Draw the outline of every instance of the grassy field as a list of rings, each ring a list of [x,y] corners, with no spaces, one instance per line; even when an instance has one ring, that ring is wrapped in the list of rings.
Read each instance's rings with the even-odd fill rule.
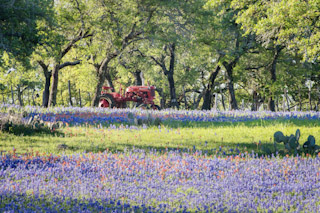
[[[139,129],[131,129],[120,125],[116,128],[105,127],[99,128],[91,126],[75,127],[66,127],[59,130],[60,134],[42,134],[27,136],[17,136],[5,133],[0,133],[0,152],[7,152],[12,151],[14,147],[17,153],[21,154],[32,151],[41,153],[66,154],[88,152],[98,152],[108,149],[112,151],[123,151],[125,148],[156,149],[160,151],[167,149],[179,149],[184,151],[197,149],[209,154],[235,154],[246,151],[250,152],[253,150],[258,153],[263,153],[258,145],[259,141],[263,144],[273,149],[273,134],[277,131],[281,131],[286,135],[294,134],[299,127],[301,133],[300,144],[302,145],[310,134],[315,136],[316,139],[320,137],[320,121],[296,120],[282,120],[264,121],[256,121],[233,123],[229,122],[215,123],[189,123],[175,122],[165,123],[160,126],[156,127],[155,126],[146,128],[138,127]],[[60,146],[64,144],[67,146]]]
[[[309,135],[313,135],[317,141],[320,137],[320,119],[301,120],[293,119],[260,120],[241,122],[192,122],[165,120],[158,126],[130,126],[118,123],[110,126],[97,125],[67,126],[56,131],[29,135],[17,135],[0,132],[0,212],[197,212],[320,212],[319,190],[320,176],[320,155],[311,157],[301,154],[302,157],[286,157],[286,152],[274,157],[257,158],[250,153],[267,154],[266,147],[273,151],[273,136],[276,131],[281,131],[286,135],[294,134],[298,128],[301,132],[300,146],[306,141]],[[23,128],[24,134],[28,133]]]

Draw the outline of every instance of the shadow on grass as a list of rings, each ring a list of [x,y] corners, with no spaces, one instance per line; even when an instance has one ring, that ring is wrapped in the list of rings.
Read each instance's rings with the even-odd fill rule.
[[[193,122],[195,121],[190,122],[184,121],[186,122],[178,121],[166,121],[162,122],[164,126],[166,126],[172,128],[181,128],[185,127],[190,128],[199,128],[203,127],[204,128],[225,127],[235,127],[239,126],[252,127],[261,126],[265,127],[277,125],[303,127],[301,126],[308,127],[315,127],[320,126],[320,120],[295,119],[284,119],[264,120],[260,119],[260,120],[249,121],[229,122]]]
[[[90,152],[94,153],[103,152],[108,150],[114,153],[118,152],[122,152],[125,150],[135,150],[133,149],[143,150],[147,152],[155,152],[161,154],[168,152],[176,152],[193,154],[196,152],[201,155],[205,155],[209,156],[216,155],[228,156],[237,155],[241,153],[254,153],[259,155],[257,156],[266,155],[268,154],[263,150],[262,146],[254,143],[240,143],[238,144],[225,142],[217,143],[215,147],[209,147],[204,144],[196,146],[197,145],[191,146],[181,146],[177,147],[176,145],[169,145],[171,144],[161,146],[143,145],[122,144],[108,145],[104,145],[87,147],[83,152]],[[74,146],[70,147],[70,151],[79,152],[83,151],[83,148]],[[270,143],[266,143],[262,145],[270,150],[274,152],[274,146]],[[278,148],[282,149],[283,147],[279,145]]]
[[[43,128],[37,129],[22,127],[15,127],[17,128],[10,129],[7,131],[5,131],[6,133],[15,135],[16,136],[53,136],[64,137],[65,135],[64,133],[59,131],[60,130],[51,130],[47,128]]]
[[[153,207],[144,205],[130,205],[122,202],[118,200],[110,199],[101,199],[97,200],[92,198],[84,199],[69,198],[65,196],[59,196],[51,197],[37,194],[33,195],[25,194],[15,194],[13,193],[7,194],[2,193],[0,196],[0,212],[120,212],[155,212],[157,208]]]
[[[265,127],[277,125],[289,126],[304,127],[316,127],[320,126],[320,120],[296,119],[274,119],[266,120],[258,119],[260,120],[244,121],[237,121],[233,122],[229,121],[217,122],[213,122],[191,121],[186,121],[166,120],[161,122],[161,126],[162,125],[168,128],[174,128],[172,129],[181,128],[205,128],[228,127],[239,127],[237,126],[254,127],[261,126]],[[96,128],[104,127],[108,128],[112,125],[118,127],[122,125],[125,126],[137,126],[131,123],[104,123],[106,124],[101,124],[89,125],[92,127],[98,127]],[[75,127],[75,125],[70,124],[69,128],[70,127]],[[153,127],[157,127],[157,125],[147,125]],[[142,127],[142,125],[138,125],[138,127]],[[83,124],[82,127],[87,126]]]

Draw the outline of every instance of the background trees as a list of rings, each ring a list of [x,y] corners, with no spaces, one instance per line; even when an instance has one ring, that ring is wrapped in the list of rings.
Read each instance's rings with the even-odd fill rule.
[[[4,51],[11,54],[15,57],[21,60],[26,59],[30,56],[37,44],[41,43],[43,38],[42,33],[43,28],[38,25],[38,22],[43,21],[50,21],[51,17],[51,9],[49,9],[53,7],[53,0],[1,0],[0,3],[0,54],[3,54]]]
[[[194,109],[248,109],[252,110],[267,109],[274,111],[280,110],[307,109],[318,110],[320,102],[319,53],[319,30],[320,4],[317,0],[307,1],[288,0],[284,1],[204,0],[179,1],[131,0],[120,1],[112,0],[86,0],[40,1],[36,0],[20,1],[3,0],[0,9],[0,87],[2,95],[2,102],[13,102],[17,104],[40,104],[44,107],[58,105],[69,105],[69,81],[73,99],[73,105],[79,105],[82,97],[82,106],[97,106],[102,85],[107,84],[118,90],[120,86],[124,87],[135,84],[151,84],[157,86],[158,96],[156,102],[163,107],[170,107]]]

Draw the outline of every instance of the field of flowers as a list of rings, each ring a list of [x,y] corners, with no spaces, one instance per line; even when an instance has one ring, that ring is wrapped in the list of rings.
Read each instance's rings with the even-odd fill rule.
[[[146,152],[142,150],[129,150],[122,153],[113,153],[109,152],[97,153],[76,154],[69,156],[1,156],[0,161],[0,212],[133,212],[192,212],[196,211],[209,212],[320,212],[320,157],[313,158],[287,157],[256,158],[254,154],[241,154],[237,156],[223,158],[201,155],[197,152],[187,153],[177,152],[167,152],[160,154],[153,151]]]
[[[320,117],[318,112],[293,112],[287,113],[253,112],[177,111],[172,110],[156,111],[146,111],[138,109],[116,110],[89,108],[58,108],[46,109],[31,107],[16,110],[29,112],[28,117],[38,115],[45,121],[62,121],[67,125],[62,130],[65,137],[43,135],[30,137],[5,135],[0,138],[0,212],[320,212],[320,155],[312,156],[262,156],[249,149],[238,149],[237,143],[252,141],[251,136],[269,141],[276,127],[263,127],[263,121],[278,120],[300,120],[305,124],[312,123],[311,127],[299,127],[306,138],[306,132],[312,133],[317,138],[320,133],[317,121]],[[2,146],[18,143],[26,147],[34,145],[39,146],[41,140],[43,146],[47,147],[56,140],[75,148],[77,143],[87,146],[97,145],[98,149],[82,152],[71,149],[66,154],[54,154],[31,151],[23,154],[14,148],[9,152],[1,152]],[[182,124],[224,122],[244,124],[251,121],[262,121],[258,128],[235,126],[212,130],[208,128],[170,128],[170,122],[178,122]],[[144,119],[151,116],[160,118],[165,122],[158,127],[138,126],[131,125],[132,116]],[[280,126],[284,132],[292,132],[297,126]],[[124,148],[122,152],[111,147],[119,142]],[[236,150],[231,151],[222,144],[235,144]],[[0,110],[4,114],[10,106],[1,105]],[[218,144],[219,148],[211,149]],[[172,142],[171,147],[166,141]]]
[[[274,112],[264,111],[260,112],[244,111],[208,111],[194,110],[190,111],[186,110],[175,110],[169,109],[158,111],[137,109],[116,109],[94,108],[85,107],[81,108],[75,107],[57,107],[53,108],[29,107],[20,108],[18,105],[13,107],[28,112],[30,117],[37,115],[45,121],[61,121],[72,125],[93,124],[105,124],[126,123],[130,123],[130,114],[137,118],[145,119],[149,116],[154,118],[158,117],[163,121],[176,121],[188,123],[193,122],[242,122],[260,120],[271,120],[282,119],[287,120],[291,119],[310,120],[320,120],[320,112]],[[0,105],[0,112],[6,112],[8,108],[12,108],[12,105]]]

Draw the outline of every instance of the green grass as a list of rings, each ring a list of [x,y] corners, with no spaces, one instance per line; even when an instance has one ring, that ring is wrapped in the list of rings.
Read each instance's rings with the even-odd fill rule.
[[[221,123],[192,123],[188,124],[176,122],[169,125],[165,124],[161,126],[161,130],[157,127],[150,127],[146,129],[137,130],[117,129],[99,129],[92,127],[67,127],[60,130],[63,134],[58,135],[46,134],[40,134],[29,136],[17,136],[5,133],[0,133],[0,151],[12,151],[13,147],[15,148],[17,153],[35,152],[59,154],[64,153],[68,154],[86,152],[98,152],[108,149],[112,151],[122,151],[126,148],[130,148],[134,147],[142,149],[147,149],[152,148],[160,150],[171,149],[194,149],[205,151],[209,154],[214,154],[221,147],[227,154],[231,154],[230,149],[235,150],[237,147],[241,152],[254,150],[255,152],[262,153],[257,144],[259,141],[273,149],[273,134],[277,131],[281,131],[286,135],[294,134],[298,127],[301,132],[300,144],[302,145],[310,134],[315,136],[316,140],[320,137],[320,128],[319,121],[310,121],[292,120],[288,121],[280,120],[275,121],[261,121],[234,123],[227,122]],[[66,149],[59,149],[59,144],[67,144]]]

